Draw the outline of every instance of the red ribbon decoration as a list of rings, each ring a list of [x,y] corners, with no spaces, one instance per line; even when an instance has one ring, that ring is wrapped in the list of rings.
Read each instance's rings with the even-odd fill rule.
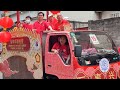
[[[57,14],[61,12],[60,11],[49,11],[53,14]]]

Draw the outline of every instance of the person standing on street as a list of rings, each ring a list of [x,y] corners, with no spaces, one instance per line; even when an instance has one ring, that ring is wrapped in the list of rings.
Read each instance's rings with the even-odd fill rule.
[[[66,30],[71,31],[72,29],[71,24],[69,23],[70,22],[62,18],[64,17],[59,13],[57,16],[58,21],[55,25],[55,30],[60,31],[65,31]]]
[[[27,29],[32,30],[33,29],[33,25],[31,24],[32,18],[30,16],[26,16],[25,21],[23,24],[23,27]]]
[[[53,31],[52,27],[48,24],[48,22],[43,19],[44,17],[44,13],[43,12],[39,12],[37,15],[38,20],[37,21],[33,23],[33,31],[35,31],[40,34],[41,38],[42,38],[43,31],[50,30],[48,31]]]
[[[52,15],[54,14],[49,14],[48,17],[48,21],[49,25],[53,28],[54,31],[55,29],[55,24],[57,23],[57,19]]]

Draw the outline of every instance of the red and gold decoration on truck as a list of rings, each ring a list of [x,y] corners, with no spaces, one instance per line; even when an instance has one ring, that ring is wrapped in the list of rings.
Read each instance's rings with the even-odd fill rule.
[[[2,54],[3,56],[6,52],[6,47],[7,43],[11,40],[11,36],[10,32],[7,31],[7,29],[12,27],[13,25],[13,21],[9,16],[8,11],[4,11],[4,15],[6,15],[4,17],[0,18],[0,25],[3,29],[4,30],[0,32],[0,68],[1,66],[0,71],[3,72],[6,77],[8,77],[12,75],[13,74],[17,73],[17,71],[14,71],[10,70],[9,65],[6,59],[3,60]]]
[[[18,55],[19,56],[20,56],[26,59],[26,63],[25,61],[27,68],[27,70],[32,73],[34,78],[37,79],[41,79],[43,77],[42,64],[42,58],[41,43],[40,35],[35,32],[34,32],[30,30],[19,27],[16,27],[9,31],[10,35],[11,33],[11,40],[8,42],[7,42],[5,46],[1,46],[4,47],[4,52],[2,49],[1,56],[2,59],[1,60],[2,62],[7,61],[10,57],[15,56],[16,56],[16,60]],[[18,73],[20,72],[16,70],[14,74]],[[10,76],[9,74],[8,78]],[[9,69],[11,70],[10,67]]]
[[[120,65],[120,62],[116,63],[109,64],[109,63],[108,59],[104,58],[100,60],[99,65],[93,66],[87,66],[82,68],[82,66],[80,66],[80,67],[75,69],[74,74],[74,78],[77,79],[115,79],[120,78],[120,67],[119,69]]]
[[[105,79],[105,75],[99,70],[101,69],[97,69],[94,73],[91,79]]]
[[[5,17],[2,17],[0,20],[0,27],[1,25],[3,29],[4,30],[0,32],[0,43],[2,43],[3,47],[3,52],[5,52],[4,47],[5,47],[7,42],[9,42],[11,38],[11,35],[8,31],[7,33],[7,29],[12,27],[13,25],[13,20],[9,17],[8,12],[9,11],[4,11]]]
[[[11,38],[11,34],[5,30],[7,30],[7,29],[12,27],[13,25],[13,21],[9,16],[7,13],[9,12],[5,11],[4,10],[5,16],[5,17],[0,18],[0,26],[2,26],[3,30],[4,31],[0,32],[0,42],[5,43],[9,42]]]
[[[117,72],[112,68],[110,68],[108,72],[106,74],[106,78],[109,79],[117,79]]]
[[[85,74],[84,70],[80,68],[77,68],[74,72],[74,79],[89,79],[89,76]]]

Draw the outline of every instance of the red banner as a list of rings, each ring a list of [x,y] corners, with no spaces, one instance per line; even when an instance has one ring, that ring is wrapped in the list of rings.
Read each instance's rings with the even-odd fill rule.
[[[28,51],[30,48],[30,41],[28,37],[20,37],[16,38],[12,38],[8,44],[7,42],[7,50],[10,51],[23,51],[21,52]]]

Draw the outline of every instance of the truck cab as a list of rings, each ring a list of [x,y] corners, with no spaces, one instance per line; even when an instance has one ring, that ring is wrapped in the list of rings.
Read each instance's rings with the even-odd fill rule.
[[[67,79],[116,79],[120,77],[120,63],[119,59],[120,59],[117,48],[111,38],[104,32],[100,31],[96,31],[74,30],[75,31],[67,32],[68,31],[53,32],[43,33],[42,42],[42,46],[43,62],[44,76],[48,78]],[[58,42],[59,38],[62,34],[63,37],[63,35],[67,38],[67,42],[70,49],[70,56],[68,60],[69,63],[65,63],[63,60],[61,55],[56,53],[51,52],[51,50],[55,42]]]

